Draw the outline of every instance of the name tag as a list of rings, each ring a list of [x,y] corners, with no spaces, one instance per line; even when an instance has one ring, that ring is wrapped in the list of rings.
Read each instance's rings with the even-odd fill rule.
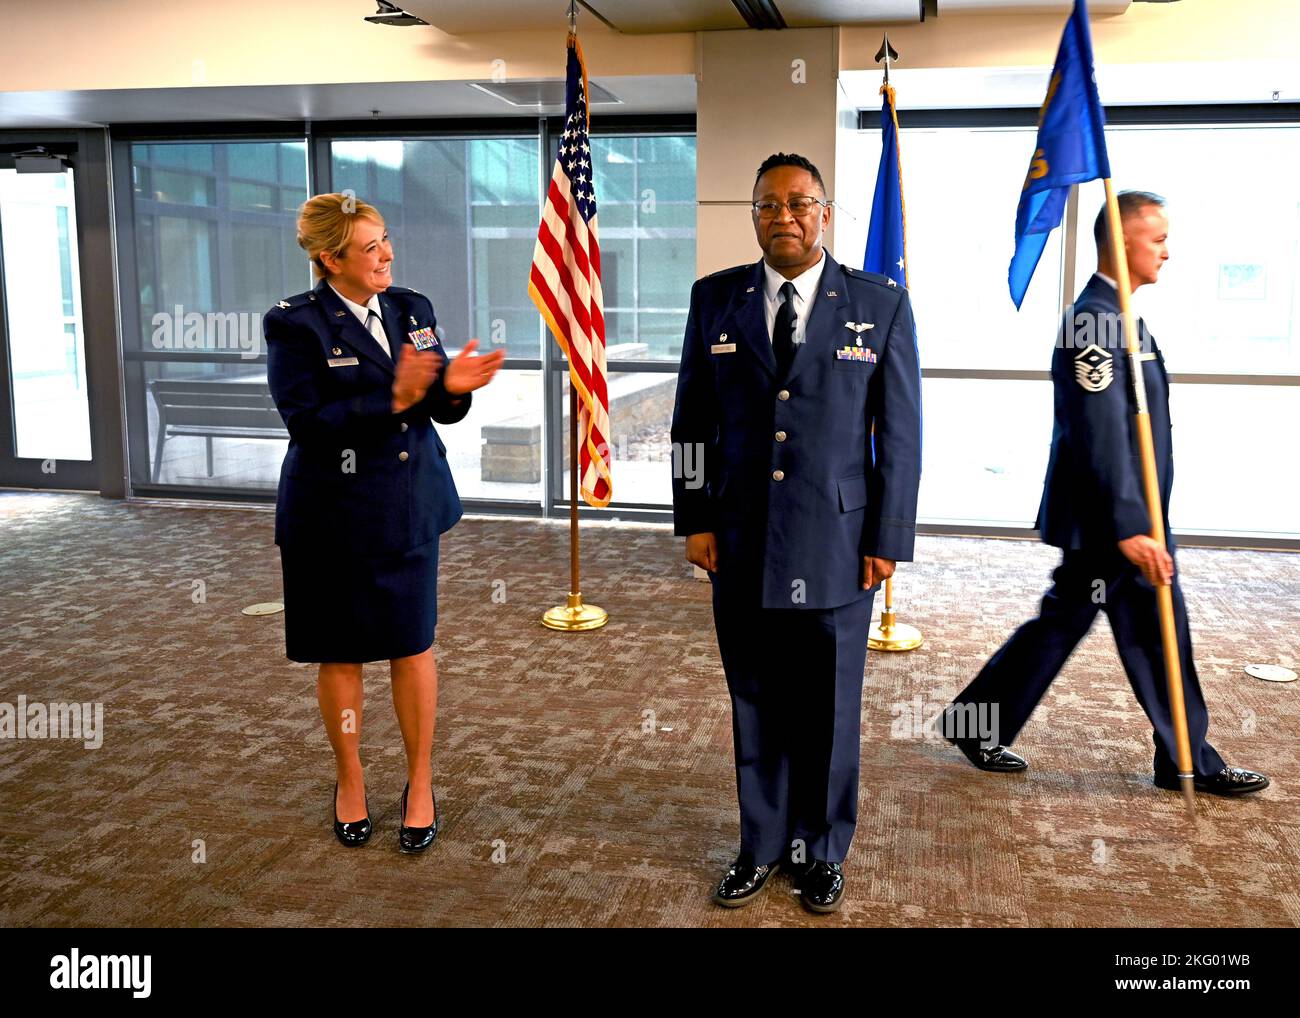
[[[359,358],[355,357],[348,357],[330,358],[327,362],[331,368],[350,366],[354,366],[359,364]]]
[[[710,348],[712,354],[724,354],[736,352],[736,343],[725,343],[713,344]]]
[[[427,327],[414,331],[408,333],[408,337],[418,352],[431,349],[436,345],[436,338],[432,327]]]

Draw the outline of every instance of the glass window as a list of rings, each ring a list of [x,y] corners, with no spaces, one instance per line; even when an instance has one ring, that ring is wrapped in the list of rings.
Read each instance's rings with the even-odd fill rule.
[[[1293,387],[1253,385],[1175,384],[1170,387],[1170,411],[1175,462],[1174,482],[1168,511],[1174,531],[1236,535],[1254,534],[1275,537],[1300,538],[1300,474],[1295,469],[1290,443],[1300,432],[1300,391]]]
[[[264,491],[275,488],[288,437],[270,399],[263,354],[261,315],[279,299],[308,289],[313,284],[308,262],[296,243],[295,215],[307,193],[306,145],[301,141],[142,143],[131,145],[133,192],[132,222],[136,246],[136,288],[132,330],[124,335],[128,435],[132,484]]]
[[[265,365],[260,363],[260,315],[277,300],[313,285],[309,267],[295,240],[295,216],[307,192],[307,151],[303,141],[183,142],[131,144],[136,323],[125,339],[133,482],[138,485],[268,490],[275,485],[286,436],[259,432],[253,413],[242,414],[250,432],[185,405],[205,395],[244,409],[266,392]],[[504,348],[515,364],[478,395],[466,420],[442,431],[460,493],[468,501],[541,503],[547,462],[542,448],[568,435],[546,436],[543,343],[553,343],[527,293],[541,205],[544,159],[535,132],[515,136],[342,139],[330,143],[329,185],[373,203],[385,217],[395,248],[394,282],[426,293],[435,307],[442,341],[453,357],[472,336],[486,349]],[[593,137],[609,359],[677,364],[695,270],[695,139],[688,134]],[[668,507],[671,502],[668,433],[677,378],[672,372],[620,371],[609,377],[618,502]],[[252,358],[241,353],[244,330],[251,334]],[[550,478],[555,491],[564,491],[563,476]]]
[[[594,176],[597,194],[608,358],[679,361],[692,284],[695,279],[695,200],[696,152],[694,136],[596,136],[592,138]]]
[[[1133,305],[1152,331],[1171,371],[1201,373],[1300,374],[1300,339],[1296,334],[1295,310],[1300,289],[1300,195],[1296,174],[1282,169],[1300,167],[1300,126],[1205,126],[1199,127],[1108,127],[1106,135],[1115,188],[1154,191],[1167,199],[1169,259],[1156,284],[1137,289]],[[1105,199],[1100,181],[1081,185],[1077,244],[1080,285],[1098,263],[1092,224]]]
[[[1013,251],[1016,212],[1035,133],[1029,128],[903,128],[901,140],[906,208],[908,275],[923,368],[1048,370],[1060,319],[1063,228],[1049,239],[1019,312],[1010,298],[1006,274]],[[878,129],[863,151],[873,170],[859,186],[866,191],[863,203],[868,221],[879,147]],[[843,252],[844,263],[860,267],[863,251]],[[960,185],[954,183],[954,166],[961,167]]]
[[[0,171],[0,235],[3,239],[3,278],[15,448],[7,451],[21,458],[88,461],[92,459],[77,255],[73,170],[56,173],[18,173],[14,168]]]
[[[608,360],[679,363],[696,262],[695,194],[696,148],[694,136],[682,135],[593,136],[593,170],[597,199]],[[676,373],[643,371],[615,371],[608,377],[614,505],[671,506],[671,446],[669,434],[676,389]],[[557,500],[568,501],[569,483],[566,452],[566,470],[554,480],[553,494]],[[567,416],[568,395],[567,374],[562,391]],[[568,443],[566,422],[561,440]],[[557,369],[568,372],[562,361]]]
[[[350,190],[379,209],[388,226],[395,250],[394,281],[425,293],[432,301],[447,349],[459,349],[469,337],[478,337],[483,349],[504,347],[511,358],[540,358],[540,320],[527,294],[527,283],[538,226],[540,169],[536,137],[504,138],[337,141],[332,144],[332,185],[336,191]]]
[[[925,378],[922,387],[924,454],[917,520],[927,523],[1032,527],[1037,513],[1050,447],[1053,423],[1053,397],[1051,381]]]
[[[349,190],[377,207],[385,218],[394,246],[394,282],[423,292],[433,303],[443,345],[453,357],[471,336],[479,339],[481,351],[504,347],[510,357],[539,361],[537,370],[502,370],[492,384],[476,394],[469,415],[455,426],[440,429],[462,498],[537,502],[541,500],[542,442],[541,325],[526,289],[538,227],[540,166],[536,136],[529,137],[337,141],[332,144],[332,185],[336,191]]]
[[[1300,129],[1291,125],[1191,126],[1108,126],[1107,138],[1116,187],[1156,191],[1168,199],[1170,259],[1158,285],[1143,287],[1133,297],[1174,373],[1297,374],[1300,362],[1292,314],[1300,287],[1300,199],[1293,175],[1258,170],[1300,164]],[[1104,198],[1101,181],[1080,185],[1077,232],[1066,238],[1063,225],[1049,241],[1020,312],[1010,302],[1006,281],[1016,207],[1034,131],[1027,128],[904,128],[902,133],[910,283],[923,369],[1048,370],[1058,326],[1064,244],[1074,244],[1077,290],[1097,266],[1092,226]],[[924,381],[925,451],[919,514],[923,522],[1031,527],[1037,509],[1052,430],[1051,382],[931,377]],[[1268,446],[1248,439],[1246,434],[1294,434],[1300,402],[1293,387],[1210,385],[1174,381],[1171,397],[1177,465],[1170,520],[1179,532],[1277,536],[1300,534],[1294,478],[1264,456]],[[879,143],[869,130],[866,147],[874,165]],[[962,166],[961,187],[953,187],[952,166]],[[1247,190],[1220,183],[1250,179]],[[1213,172],[1206,169],[1205,152],[1214,152]],[[1264,485],[1259,498],[1241,496]]]

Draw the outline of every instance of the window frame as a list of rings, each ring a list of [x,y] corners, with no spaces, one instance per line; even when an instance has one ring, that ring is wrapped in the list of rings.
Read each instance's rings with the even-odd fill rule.
[[[112,199],[115,218],[120,318],[117,351],[122,383],[124,445],[127,449],[127,496],[130,500],[166,504],[274,504],[275,493],[218,486],[191,487],[135,482],[129,463],[150,461],[147,434],[127,429],[127,408],[148,397],[128,378],[127,361],[166,360],[266,364],[265,352],[251,359],[236,351],[196,354],[174,351],[145,352],[125,350],[125,337],[140,334],[131,145],[153,143],[306,142],[308,194],[332,191],[331,145],[334,141],[407,140],[535,136],[540,154],[537,210],[539,222],[553,166],[558,135],[563,129],[562,115],[479,118],[383,118],[328,121],[286,120],[258,123],[218,121],[195,124],[153,123],[114,125],[110,129],[113,174]],[[483,514],[549,518],[569,516],[570,508],[560,463],[567,430],[561,435],[566,361],[539,317],[537,326],[542,335],[540,358],[512,357],[503,362],[503,370],[538,370],[543,376],[542,491],[539,501],[463,498],[466,511]],[[593,136],[696,135],[695,113],[632,115],[605,114],[597,107]],[[671,505],[613,502],[602,510],[579,504],[579,518],[671,522]],[[667,361],[610,361],[607,370],[676,374],[680,365]]]
[[[1273,103],[1105,106],[1106,126],[1127,127],[1160,126],[1288,126],[1300,129],[1300,102],[1277,102]],[[1037,123],[1038,107],[965,108],[899,110],[899,126],[905,140],[908,129],[975,128],[1033,128]],[[1077,188],[1073,188],[1061,223],[1063,252],[1060,286],[1060,311],[1063,316],[1083,281],[1076,266],[1079,224]],[[1175,530],[1181,546],[1300,550],[1300,538],[1276,537],[1246,532],[1239,536]],[[1170,372],[1170,384],[1300,386],[1300,373],[1259,375],[1194,372]],[[922,378],[1006,381],[1050,380],[1050,371],[1021,369],[921,368]],[[936,523],[917,523],[918,534],[1037,539],[1036,528]],[[879,108],[859,108],[857,122],[858,134],[879,135]]]

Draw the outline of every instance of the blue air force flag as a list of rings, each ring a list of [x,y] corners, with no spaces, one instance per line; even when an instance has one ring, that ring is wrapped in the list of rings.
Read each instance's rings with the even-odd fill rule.
[[[885,275],[901,286],[907,286],[904,204],[902,191],[900,154],[894,88],[886,83],[881,89],[884,99],[881,112],[882,144],[863,265],[864,271]]]
[[[1086,0],[1077,0],[1060,42],[1047,93],[1039,113],[1036,149],[1030,163],[1018,208],[1015,229],[1016,247],[1007,273],[1011,296],[1018,310],[1051,231],[1060,224],[1070,185],[1110,175],[1104,135],[1105,118],[1096,88]]]

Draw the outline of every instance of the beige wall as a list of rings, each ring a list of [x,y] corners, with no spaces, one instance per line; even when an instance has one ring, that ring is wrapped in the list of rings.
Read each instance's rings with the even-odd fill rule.
[[[454,37],[430,28],[397,28],[367,25],[360,19],[372,9],[356,0],[315,0],[308,19],[301,14],[306,4],[263,0],[62,0],[52,5],[5,0],[0,27],[0,91],[162,88],[166,87],[485,79],[493,77],[493,61],[504,60],[508,80],[564,76],[563,17],[554,31],[504,32]],[[692,74],[695,68],[695,34],[624,36],[587,17],[581,24],[584,53],[591,75]],[[57,16],[37,17],[40,10]]]
[[[836,61],[838,46],[836,29],[802,29],[776,32],[700,32],[700,63],[697,82],[697,198],[701,202],[697,224],[697,270],[701,275],[736,264],[755,261],[760,255],[753,233],[751,213],[746,203],[751,199],[755,168],[774,151],[798,152],[813,161],[822,173],[829,194],[834,195],[838,80]]]

